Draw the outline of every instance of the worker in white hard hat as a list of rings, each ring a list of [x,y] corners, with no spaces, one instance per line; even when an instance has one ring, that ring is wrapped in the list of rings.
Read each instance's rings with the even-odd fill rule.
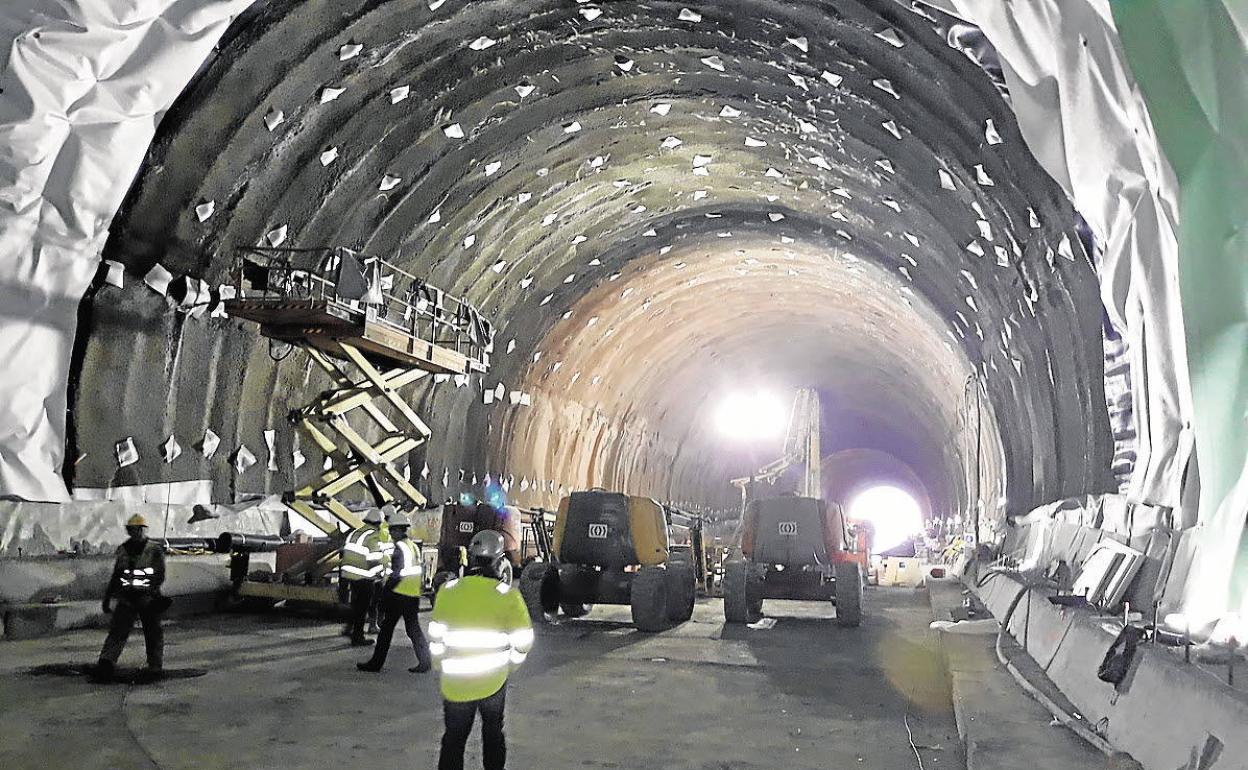
[[[481,713],[483,746],[482,757],[484,770],[504,770],[506,763],[506,742],[504,732],[504,716],[508,677],[526,658],[535,639],[528,611],[518,589],[501,578],[510,573],[503,536],[493,529],[478,532],[469,544],[469,572],[465,577],[449,581],[440,588],[429,625],[432,651],[441,677],[445,731],[441,743],[438,770],[463,770],[465,748],[477,713]]]
[[[365,514],[362,525],[348,533],[341,550],[339,577],[341,585],[345,588],[351,612],[350,621],[345,631],[350,637],[352,646],[366,646],[372,643],[365,636],[365,625],[383,576],[382,510],[371,508]]]
[[[360,671],[379,672],[384,665],[396,626],[401,618],[415,651],[418,665],[408,670],[414,673],[425,673],[433,667],[428,644],[420,628],[418,615],[423,584],[423,567],[419,545],[408,538],[410,519],[402,511],[394,511],[387,520],[394,548],[390,560],[390,567],[381,598],[382,620],[373,655],[368,661],[356,665]]]
[[[170,603],[160,592],[166,574],[165,553],[162,545],[148,539],[146,519],[136,513],[124,524],[129,538],[117,548],[114,568],[102,602],[103,613],[112,615],[108,634],[92,677],[96,681],[110,681],[113,677],[115,666],[137,619],[141,621],[145,639],[148,674],[158,676],[163,672],[163,631],[160,624],[161,616]],[[115,611],[111,604],[115,597],[118,601]]]

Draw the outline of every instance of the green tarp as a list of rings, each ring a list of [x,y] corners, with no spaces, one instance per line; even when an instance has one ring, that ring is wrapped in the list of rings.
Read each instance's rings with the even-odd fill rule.
[[[1188,595],[1217,595],[1233,609],[1248,610],[1248,543],[1244,539],[1245,493],[1248,483],[1248,52],[1248,0],[1113,0],[1112,9],[1131,68],[1148,106],[1155,132],[1180,184],[1180,284],[1193,402],[1195,439],[1200,476],[1201,567],[1192,573],[1197,585],[1188,585]],[[1230,596],[1222,593],[1230,578]]]

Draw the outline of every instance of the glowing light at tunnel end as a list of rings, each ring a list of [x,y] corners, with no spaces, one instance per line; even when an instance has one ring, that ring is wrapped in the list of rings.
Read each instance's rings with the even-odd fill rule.
[[[904,490],[894,486],[882,485],[868,488],[854,496],[849,502],[848,516],[851,520],[870,521],[874,528],[873,553],[880,553],[896,547],[923,530],[923,519],[921,507],[914,497]]]

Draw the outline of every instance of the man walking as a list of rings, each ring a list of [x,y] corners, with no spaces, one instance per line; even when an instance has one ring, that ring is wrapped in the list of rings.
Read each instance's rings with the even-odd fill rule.
[[[340,579],[346,588],[352,616],[348,628],[352,646],[367,646],[372,642],[365,638],[365,625],[382,579],[383,567],[383,548],[381,540],[382,512],[376,508],[370,508],[364,517],[362,526],[348,533],[341,552]]]
[[[379,672],[384,666],[395,628],[401,618],[404,622],[406,631],[412,642],[419,664],[409,670],[414,673],[428,672],[432,666],[428,644],[420,628],[418,616],[420,599],[423,587],[423,569],[419,547],[407,537],[411,523],[406,514],[396,511],[388,517],[388,525],[394,548],[391,557],[390,573],[386,579],[381,600],[382,620],[373,655],[368,661],[356,664],[360,671]]]
[[[105,614],[112,614],[109,632],[92,676],[94,681],[105,682],[112,680],[116,664],[137,619],[141,620],[145,641],[148,673],[157,677],[163,672],[163,632],[159,620],[169,601],[159,594],[166,575],[165,553],[163,547],[147,538],[147,523],[143,516],[135,514],[126,521],[128,540],[117,548],[114,568],[103,598],[102,609]],[[111,607],[114,596],[118,599],[116,610]]]
[[[518,590],[498,579],[505,554],[503,538],[497,531],[480,531],[469,544],[469,573],[463,578],[446,582],[439,591],[429,626],[433,656],[441,675],[445,728],[437,770],[463,770],[466,744],[477,712],[482,716],[483,764],[484,770],[505,770],[506,758],[504,715],[508,675],[525,660],[535,637],[526,607]]]

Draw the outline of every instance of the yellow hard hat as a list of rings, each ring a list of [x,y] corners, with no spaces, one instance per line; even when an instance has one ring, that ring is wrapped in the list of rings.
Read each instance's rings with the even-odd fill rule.
[[[136,526],[143,527],[149,526],[146,520],[141,514],[133,514],[126,522],[125,526],[130,527]]]

